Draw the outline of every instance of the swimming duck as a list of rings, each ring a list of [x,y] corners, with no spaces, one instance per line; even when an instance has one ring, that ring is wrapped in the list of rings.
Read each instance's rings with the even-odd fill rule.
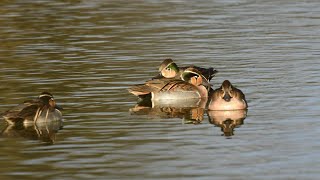
[[[193,68],[198,70],[203,76],[208,81],[210,81],[215,75],[218,71],[211,67],[209,68],[204,68],[195,66],[183,67],[178,67],[176,63],[174,63],[172,59],[165,59],[161,64],[159,68],[159,74],[152,79],[167,78],[171,78],[180,79],[182,73],[189,68]]]
[[[230,81],[226,80],[222,83],[222,84],[220,88],[214,90],[210,96],[211,99],[209,101],[208,110],[234,110],[247,109],[248,106],[246,101],[245,96],[242,91],[236,88],[232,85]]]
[[[23,123],[36,123],[61,120],[62,118],[62,114],[60,111],[62,108],[57,105],[51,93],[46,92],[42,92],[37,99],[33,100],[28,100],[21,104],[3,113],[2,115],[7,122],[8,124]]]
[[[168,78],[155,79],[147,81],[145,84],[137,85],[130,88],[127,90],[131,93],[142,98],[150,95],[152,100],[175,99],[183,99],[202,98],[206,98],[208,95],[208,91],[206,87],[211,86],[206,79],[197,69],[193,68],[188,68],[180,75],[180,79]]]

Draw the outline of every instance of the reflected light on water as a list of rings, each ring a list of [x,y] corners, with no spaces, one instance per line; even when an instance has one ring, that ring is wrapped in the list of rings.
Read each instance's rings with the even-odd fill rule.
[[[319,112],[319,36],[319,2],[310,0],[303,1],[275,0],[254,2],[245,0],[223,1],[219,0],[198,2],[169,0],[133,1],[61,1],[56,0],[22,1],[0,1],[0,94],[0,112],[6,111],[19,103],[36,96],[43,91],[53,92],[56,101],[64,107],[63,114],[64,120],[63,129],[47,130],[41,127],[20,128],[6,127],[4,120],[0,125],[4,137],[0,138],[0,179],[33,179],[37,178],[54,179],[182,179],[315,179],[319,173],[319,144],[315,139],[319,134],[318,122]],[[199,66],[216,68],[219,72],[212,80],[213,88],[218,88],[225,79],[229,80],[245,93],[249,106],[248,113],[218,115],[204,109],[164,108],[136,108],[137,99],[126,90],[133,85],[142,83],[156,75],[158,67],[165,58],[171,58],[179,64],[186,66],[194,64]],[[55,142],[42,147],[53,136]],[[35,132],[31,139],[24,135]],[[196,118],[200,121],[188,121]],[[220,134],[233,136],[225,137]]]

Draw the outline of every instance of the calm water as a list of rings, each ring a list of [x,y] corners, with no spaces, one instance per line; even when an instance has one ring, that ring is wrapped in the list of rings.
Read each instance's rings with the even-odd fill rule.
[[[319,134],[320,100],[319,96],[320,86],[319,64],[320,46],[320,2],[315,0],[287,0],[251,1],[247,0],[183,1],[138,0],[130,1],[61,1],[27,1],[18,0],[0,2],[0,94],[0,113],[27,99],[37,97],[41,91],[47,90],[53,93],[57,102],[64,107],[64,126],[10,128],[1,120],[2,135],[0,139],[0,179],[168,179],[316,179],[320,175]],[[213,66],[221,72],[211,82],[216,89],[223,80],[228,79],[245,93],[249,106],[247,114],[233,121],[213,122],[214,114],[200,111],[198,121],[193,121],[193,110],[178,109],[174,114],[169,108],[132,111],[138,99],[126,91],[133,84],[142,83],[155,75],[159,64],[167,57],[173,58],[180,65]]]

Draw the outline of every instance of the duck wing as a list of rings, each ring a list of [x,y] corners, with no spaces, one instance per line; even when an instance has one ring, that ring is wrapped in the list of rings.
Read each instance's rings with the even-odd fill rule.
[[[29,100],[3,113],[2,116],[15,122],[28,118],[33,118],[38,108],[42,106],[42,103],[38,100]]]
[[[177,84],[183,84],[187,83],[181,80],[165,78],[161,78],[163,79],[155,79],[147,81],[146,82],[145,84],[141,84],[133,86],[127,90],[129,91],[129,92],[137,96],[144,96],[149,94],[152,92],[168,91],[175,87],[176,87]]]
[[[240,89],[234,88],[234,91],[236,91],[238,96],[240,96],[238,98],[243,100],[248,107],[248,105],[244,94]]]

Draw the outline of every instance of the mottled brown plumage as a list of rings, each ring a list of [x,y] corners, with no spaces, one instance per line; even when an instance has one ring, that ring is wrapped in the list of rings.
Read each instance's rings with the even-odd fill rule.
[[[198,98],[207,97],[208,93],[206,88],[202,85],[209,85],[205,78],[200,74],[200,72],[193,68],[188,68],[181,76],[182,81],[179,79],[165,78],[149,80],[144,84],[137,85],[132,87],[127,90],[131,93],[137,96],[145,96],[151,94],[152,99],[179,99]]]
[[[226,80],[222,83],[221,87],[213,91],[211,95],[211,99],[209,103],[208,108],[210,110],[232,110],[243,109],[247,109],[248,106],[246,101],[245,96],[241,90],[236,88],[227,80]]]
[[[154,77],[154,79],[161,78],[171,78],[180,79],[181,75],[185,70],[189,68],[193,68],[199,71],[204,77],[207,81],[210,81],[215,75],[218,71],[215,69],[211,67],[209,68],[204,68],[192,65],[193,66],[182,67],[178,67],[176,63],[171,59],[165,59],[161,64],[159,68],[159,73],[158,75]]]
[[[61,119],[62,117],[60,110],[59,112],[60,107],[56,105],[55,101],[53,98],[52,94],[51,94],[47,92],[43,92],[37,99],[24,101],[25,102],[3,113],[2,115],[6,121],[10,124],[20,123],[33,122],[39,121],[39,119],[44,119],[50,121],[50,119]]]

